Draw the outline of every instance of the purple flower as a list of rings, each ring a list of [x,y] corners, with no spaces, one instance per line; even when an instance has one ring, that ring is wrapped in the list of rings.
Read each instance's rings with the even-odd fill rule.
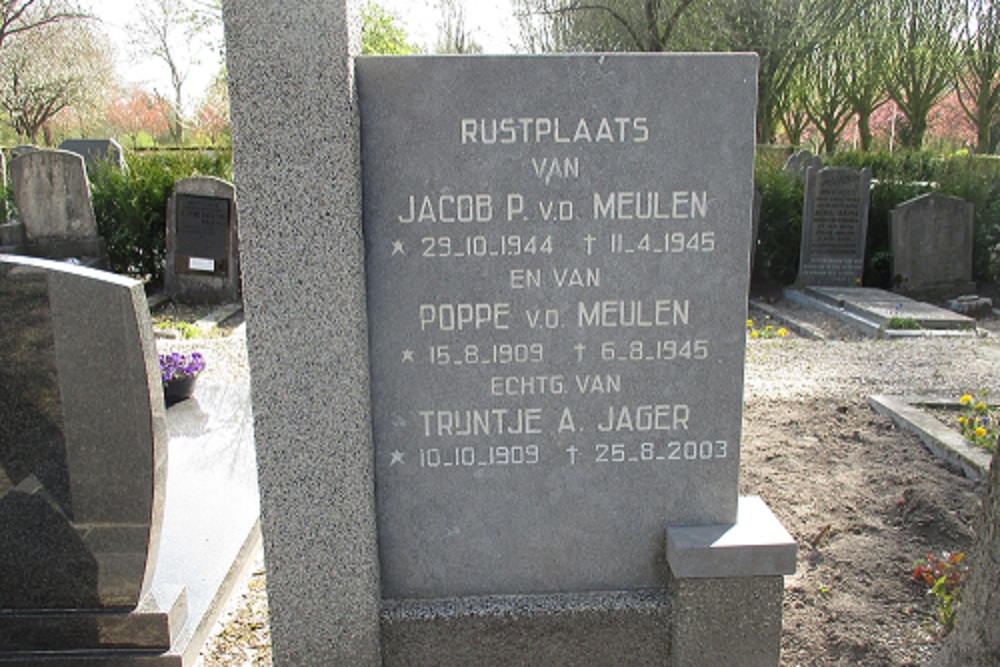
[[[165,384],[176,379],[195,377],[205,368],[206,364],[203,355],[198,352],[193,352],[189,355],[174,351],[168,354],[159,354],[159,360],[162,380]]]

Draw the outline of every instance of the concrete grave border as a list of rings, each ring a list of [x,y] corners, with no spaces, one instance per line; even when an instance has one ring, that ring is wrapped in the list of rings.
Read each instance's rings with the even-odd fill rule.
[[[889,417],[904,431],[917,435],[929,450],[937,457],[960,469],[966,477],[978,481],[985,477],[991,466],[991,457],[990,453],[974,445],[959,433],[935,417],[920,410],[917,406],[924,405],[931,407],[957,407],[960,402],[956,399],[945,399],[937,396],[921,395],[892,396],[888,395],[874,395],[869,398],[868,403],[878,414]]]

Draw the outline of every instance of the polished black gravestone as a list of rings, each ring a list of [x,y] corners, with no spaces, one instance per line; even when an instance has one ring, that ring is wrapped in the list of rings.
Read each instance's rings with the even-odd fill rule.
[[[59,642],[59,618],[70,625],[76,643],[92,649],[108,643],[109,629],[152,623],[162,631],[124,643],[150,649],[169,647],[168,611],[141,619],[131,614],[148,592],[159,543],[165,479],[166,433],[163,402],[144,293],[140,282],[98,271],[27,257],[0,256],[0,420],[5,425],[0,431],[0,623],[0,652],[23,648],[37,634],[48,645]]]
[[[140,281],[60,262],[0,254],[0,486],[0,664],[70,666],[95,663],[107,667],[170,667],[190,664],[257,544],[257,500],[247,381],[233,381],[225,387],[203,386],[194,398],[166,412],[144,290]]]

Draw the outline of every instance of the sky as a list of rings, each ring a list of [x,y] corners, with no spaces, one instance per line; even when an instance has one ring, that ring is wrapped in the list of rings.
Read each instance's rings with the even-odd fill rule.
[[[519,33],[517,22],[512,15],[512,8],[510,0],[457,0],[465,6],[467,29],[473,41],[480,44],[486,53],[508,53],[512,51],[510,41],[518,41]],[[432,49],[437,37],[437,26],[441,19],[441,13],[435,6],[435,0],[378,0],[379,4],[399,18],[401,23],[413,42],[426,47],[427,52]]]
[[[128,46],[129,24],[136,21],[138,0],[82,0],[82,4],[100,19],[117,52],[117,71],[126,85],[134,84],[151,91],[157,91],[172,99],[169,72],[164,64],[154,59],[138,57]],[[512,17],[511,0],[457,0],[465,5],[467,29],[473,41],[480,44],[486,53],[507,53],[512,51],[511,42],[517,40],[519,34],[516,20]],[[437,37],[437,28],[442,13],[436,8],[435,0],[376,0],[384,8],[397,17],[412,42],[423,47],[426,52],[432,50]],[[198,101],[219,71],[221,66],[217,52],[206,41],[196,51],[196,64],[192,67],[185,84],[186,106],[191,107]],[[216,39],[221,40],[221,26]]]

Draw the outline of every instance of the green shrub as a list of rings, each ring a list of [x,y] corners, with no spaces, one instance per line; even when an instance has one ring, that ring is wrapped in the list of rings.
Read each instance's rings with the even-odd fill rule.
[[[975,209],[974,216],[973,278],[982,281],[1000,280],[996,266],[991,266],[993,251],[1000,243],[1000,158],[993,156],[955,156],[941,162],[936,179],[941,193],[964,199],[972,203]]]
[[[176,181],[196,175],[210,175],[231,180],[231,157],[227,154],[177,153],[130,154],[127,168],[123,170],[110,162],[100,163],[89,169],[94,210],[99,231],[107,243],[111,271],[140,278],[152,286],[161,284],[164,270],[166,205]]]
[[[762,155],[756,162],[755,173],[755,186],[761,195],[760,224],[754,266],[754,279],[772,281],[785,285],[793,283],[797,277],[800,246],[803,200],[803,182],[796,176],[782,169],[783,163]]]
[[[941,161],[941,157],[927,151],[913,152],[899,152],[877,151],[870,152],[852,151],[844,151],[824,159],[831,166],[840,166],[860,169],[866,166],[871,167],[873,179],[881,180],[929,182],[934,180],[936,170]]]

